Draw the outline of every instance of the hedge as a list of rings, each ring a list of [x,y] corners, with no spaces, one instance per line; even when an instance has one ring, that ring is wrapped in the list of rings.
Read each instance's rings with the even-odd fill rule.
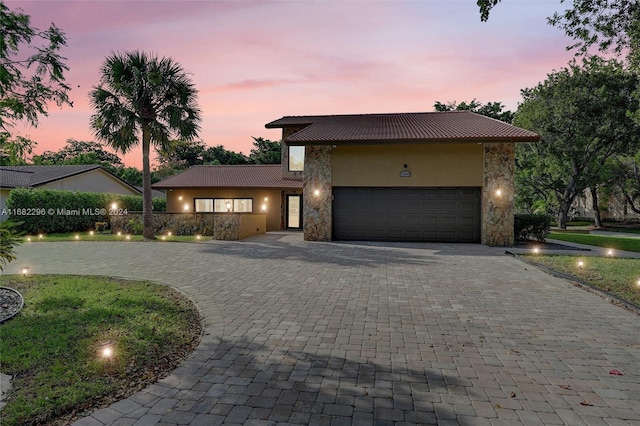
[[[550,230],[552,219],[551,215],[541,214],[516,214],[514,217],[514,234],[516,241],[528,240],[532,237],[539,241],[544,241]]]
[[[142,197],[107,193],[79,192],[60,190],[18,188],[11,190],[6,205],[10,220],[17,222],[23,222],[19,229],[28,233],[55,233],[79,231],[94,229],[96,222],[109,222],[109,215],[142,210]],[[166,211],[166,200],[162,198],[153,198],[153,211]],[[112,210],[113,202],[117,204],[117,210]]]

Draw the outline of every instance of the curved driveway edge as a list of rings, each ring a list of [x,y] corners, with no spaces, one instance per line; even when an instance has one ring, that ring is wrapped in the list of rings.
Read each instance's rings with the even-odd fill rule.
[[[239,242],[175,243],[27,243],[17,249],[18,259],[6,267],[6,273],[17,273],[22,265],[29,265],[33,273],[99,274],[150,280],[177,287],[197,303],[206,318],[204,339],[185,363],[157,383],[79,421],[75,425],[226,424],[434,424],[447,425],[550,424],[639,424],[640,420],[640,317],[504,254],[504,250],[477,245],[303,242],[300,234],[272,233]],[[622,372],[623,377],[609,374],[613,368]]]

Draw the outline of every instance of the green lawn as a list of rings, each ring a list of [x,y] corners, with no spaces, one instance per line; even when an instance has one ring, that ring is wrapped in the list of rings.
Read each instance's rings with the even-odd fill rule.
[[[72,241],[121,241],[125,242],[132,241],[144,241],[143,235],[135,235],[121,234],[121,235],[106,233],[91,233],[86,231],[84,232],[45,234],[39,234],[25,235],[22,239],[23,242],[49,242]],[[211,236],[200,236],[196,235],[190,236],[162,235],[156,236],[158,242],[203,242],[211,239]]]
[[[0,326],[2,372],[14,376],[8,402],[2,412],[2,425],[48,424],[71,418],[76,413],[120,399],[154,381],[163,373],[174,368],[198,343],[203,321],[194,305],[170,287],[152,283],[94,277],[64,276],[16,276],[6,275],[0,277],[0,285],[18,290],[25,298],[25,307],[18,315]],[[113,355],[110,359],[102,357],[100,351],[105,344],[112,344]]]
[[[551,232],[547,238],[595,246],[627,251],[640,252],[640,238],[626,238],[607,236],[583,234],[563,232]]]
[[[525,255],[526,259],[543,265],[556,271],[573,276],[599,289],[607,292],[640,307],[640,259],[620,258],[586,257],[562,255]],[[578,265],[581,260],[583,262],[582,266]]]

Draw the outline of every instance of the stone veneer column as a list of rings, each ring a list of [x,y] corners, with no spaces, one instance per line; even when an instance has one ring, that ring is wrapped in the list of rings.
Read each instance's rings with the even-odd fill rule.
[[[304,239],[308,241],[331,241],[332,237],[332,191],[331,168],[331,146],[306,146],[303,180],[303,223]]]
[[[482,217],[481,240],[482,244],[493,246],[511,246],[514,242],[514,183],[515,161],[515,143],[484,143],[484,172],[482,198]]]

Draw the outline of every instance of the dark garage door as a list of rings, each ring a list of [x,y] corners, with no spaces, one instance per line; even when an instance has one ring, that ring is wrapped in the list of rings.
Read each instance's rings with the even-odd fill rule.
[[[446,242],[463,242],[480,243],[481,188],[386,188],[334,187],[333,192],[334,197],[333,208],[333,239],[340,240],[421,241]]]

